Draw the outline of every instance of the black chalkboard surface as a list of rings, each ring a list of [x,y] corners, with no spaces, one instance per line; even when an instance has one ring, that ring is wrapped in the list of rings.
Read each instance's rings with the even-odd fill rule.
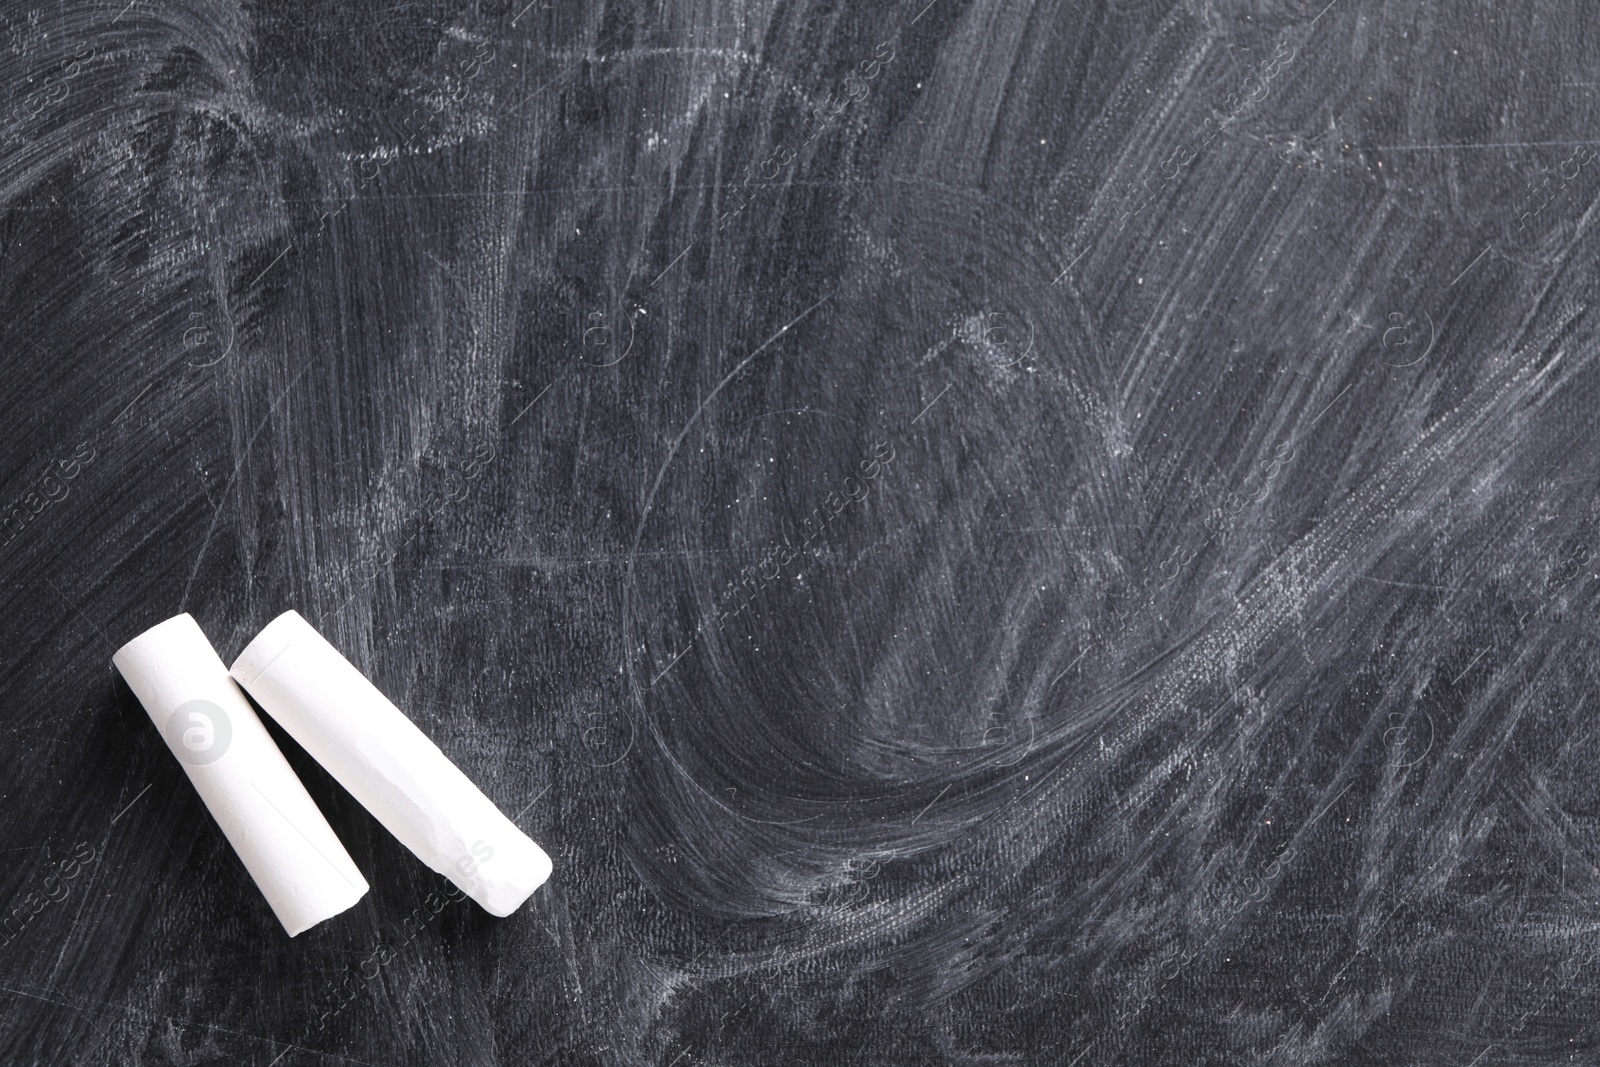
[[[0,403],[0,791],[0,1062],[22,1065],[1479,1064],[1592,1062],[1600,1045],[1597,558],[1596,9],[1582,1],[1158,0],[506,4],[67,0],[11,4],[0,18],[0,345],[7,367]],[[187,610],[229,661],[270,618],[293,607],[314,623],[555,859],[554,877],[509,919],[491,918],[417,861],[279,729],[270,729],[373,889],[355,908],[289,940],[109,657],[145,627]]]

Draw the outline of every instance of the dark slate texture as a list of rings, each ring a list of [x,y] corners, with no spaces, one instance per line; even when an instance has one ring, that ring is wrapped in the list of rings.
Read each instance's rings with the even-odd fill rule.
[[[1600,10],[1588,0],[1068,0],[449,2],[14,0],[0,17],[0,811],[0,1063],[23,1065],[1169,1065],[1594,1063],[1600,1056],[1600,694],[1596,287]],[[374,888],[356,908],[290,941],[109,660],[116,646],[172,613],[191,611],[227,659],[286,608],[307,615],[555,858],[555,878],[504,921],[457,900],[279,731],[286,753]]]

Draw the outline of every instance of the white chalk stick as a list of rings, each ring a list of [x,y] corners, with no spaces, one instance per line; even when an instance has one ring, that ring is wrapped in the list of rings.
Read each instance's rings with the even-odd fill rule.
[[[140,634],[114,654],[113,662],[176,755],[205,804],[291,937],[353,906],[370,888],[193,618],[182,613]]]
[[[491,914],[502,917],[513,913],[549,876],[553,865],[545,852],[510,821],[435,744],[299,614],[290,610],[270,622],[232,664],[232,674],[257,702],[396,837],[434,871],[444,875]]]

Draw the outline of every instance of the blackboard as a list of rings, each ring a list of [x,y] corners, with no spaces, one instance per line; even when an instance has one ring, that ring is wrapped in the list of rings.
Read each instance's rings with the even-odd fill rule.
[[[1578,0],[1384,4],[1366,0],[914,0],[910,4],[405,2],[70,1],[11,5],[0,19],[1,636],[0,1059],[9,1064],[1208,1064],[1585,1062],[1597,1046],[1596,559],[1595,10]],[[275,737],[373,888],[356,908],[289,940],[109,658],[148,625],[190,611],[227,661],[272,617],[293,607],[311,620],[555,859],[555,876],[513,917],[493,919],[420,864],[275,726]]]

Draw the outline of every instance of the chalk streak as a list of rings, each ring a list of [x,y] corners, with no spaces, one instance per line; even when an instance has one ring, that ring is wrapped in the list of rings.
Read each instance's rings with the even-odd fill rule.
[[[911,420],[911,424],[914,424],[930,410],[947,391],[952,387],[953,383],[949,383],[916,417]]]
[[[277,263],[283,259],[293,246],[292,244],[285,247],[271,263],[270,263],[249,283],[252,287],[260,281]]]
[[[932,801],[921,810],[911,821],[911,825],[915,825],[917,821],[949,791],[954,783],[949,783],[935,797]]]
[[[1081,651],[1079,655],[1048,684],[1052,686],[1069,672],[1083,659],[1087,652],[1087,647]]]
[[[534,805],[534,804],[548,792],[551,786],[547,785],[524,807],[512,821],[517,823]]]
[[[551,382],[522,409],[511,421],[507,426],[514,426],[519,419],[524,415],[546,394],[554,383]]]
[[[1087,248],[1071,261],[1052,281],[1052,285],[1058,283],[1070,270],[1075,264],[1088,254],[1089,249]]]
[[[264,417],[251,437],[224,486],[206,533],[196,557],[194,565],[179,601],[180,610],[186,602],[220,517],[228,495],[253,447],[255,442],[270,423],[274,413],[312,366],[308,364],[283,391]]]
[[[1308,427],[1313,425],[1335,405],[1350,389],[1352,385],[1347,385],[1323,410],[1312,420]]]
[[[154,382],[152,381],[112,420],[113,424],[121,420],[134,405],[153,388]]]
[[[652,288],[667,273],[695,246],[691,243],[660,272],[646,288]]]
[[[150,783],[145,786],[117,815],[112,818],[110,825],[113,825],[145,795],[154,783]]]
[[[58,595],[65,601],[87,622],[98,632],[110,647],[116,647],[102,629],[80,609],[78,605],[63,593],[47,576],[45,580]]]
[[[676,655],[672,659],[652,680],[648,688],[653,688],[670,669],[685,656],[693,646],[693,640]]]
[[[1452,681],[1451,685],[1458,683],[1485,654],[1489,651],[1491,646],[1487,646],[1480,651]]]
[[[1454,281],[1452,281],[1448,287],[1452,287],[1464,277],[1489,251],[1492,245],[1484,247],[1485,248]]]

